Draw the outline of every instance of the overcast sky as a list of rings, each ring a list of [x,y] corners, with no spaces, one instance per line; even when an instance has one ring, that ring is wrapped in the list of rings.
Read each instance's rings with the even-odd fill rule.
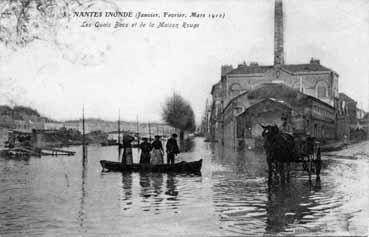
[[[37,40],[23,48],[10,49],[0,46],[1,53],[0,62],[0,91],[4,96],[0,99],[0,103],[16,103],[33,106],[45,115],[57,119],[80,118],[82,104],[85,104],[86,116],[113,120],[117,118],[119,108],[123,120],[135,120],[137,115],[140,121],[161,121],[161,108],[165,99],[175,91],[190,102],[199,121],[204,109],[206,100],[210,95],[211,86],[220,79],[220,68],[222,64],[237,64],[243,62],[256,61],[266,66],[273,63],[273,24],[274,0],[204,1],[116,1],[116,5],[103,2],[94,7],[98,10],[112,10],[116,9],[149,12],[184,12],[225,13],[225,19],[212,20],[206,19],[199,20],[200,25],[198,29],[89,29],[81,29],[79,25],[83,19],[74,19],[66,23],[68,27],[57,27],[55,40]],[[359,105],[368,108],[369,75],[369,0],[284,0],[285,26],[285,60],[287,64],[308,63],[311,57],[319,58],[323,65],[339,73],[339,90],[359,101]]]

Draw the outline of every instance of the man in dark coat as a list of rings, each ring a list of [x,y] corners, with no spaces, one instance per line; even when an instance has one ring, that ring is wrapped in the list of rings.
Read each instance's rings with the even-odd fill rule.
[[[143,141],[140,145],[141,153],[140,160],[140,164],[150,164],[150,153],[152,149],[152,147],[150,143],[149,143],[147,138],[143,138]]]
[[[176,134],[172,134],[172,137],[168,139],[166,146],[167,158],[167,163],[170,164],[174,164],[175,155],[179,154],[179,150],[176,139],[177,135]]]

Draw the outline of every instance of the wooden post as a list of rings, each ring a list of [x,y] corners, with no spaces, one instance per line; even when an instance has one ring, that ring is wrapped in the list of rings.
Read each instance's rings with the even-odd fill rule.
[[[148,122],[149,136],[149,142],[151,139],[151,127],[150,122]]]
[[[140,145],[140,141],[139,128],[138,116],[136,116],[136,122],[137,130],[136,128],[137,132],[137,136],[138,146]]]
[[[118,116],[118,161],[120,160],[121,154],[121,146],[120,131],[120,111],[119,109]]]
[[[82,149],[83,160],[87,159],[87,150],[86,146],[85,129],[85,121],[84,110],[84,106],[83,104],[82,119],[82,147],[83,151]]]

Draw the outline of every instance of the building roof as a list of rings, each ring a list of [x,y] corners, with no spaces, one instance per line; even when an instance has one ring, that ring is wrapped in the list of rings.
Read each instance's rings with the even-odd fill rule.
[[[263,83],[257,86],[249,92],[248,97],[249,99],[268,96],[269,97],[278,97],[278,95],[283,94],[284,96],[291,97],[296,97],[298,93],[299,94],[303,94],[301,92],[296,89],[284,84],[285,83],[277,83],[272,82],[268,83]]]
[[[227,75],[234,74],[249,74],[264,73],[269,70],[273,68],[273,66],[263,66],[255,65],[251,66],[243,65],[239,65],[239,66],[228,73],[227,74]]]
[[[355,100],[344,93],[340,92],[342,93],[339,93],[339,99],[343,100],[347,102],[352,102],[357,103]]]
[[[281,65],[282,68],[294,73],[303,72],[320,72],[325,71],[330,72],[334,71],[317,63],[310,63],[308,64],[291,64]]]
[[[292,73],[305,73],[324,72],[332,72],[336,73],[334,71],[324,66],[319,63],[308,63],[306,64],[284,64],[277,66],[279,67],[283,70]],[[273,65],[269,66],[252,65],[250,66],[241,64],[236,68],[227,73],[227,75],[242,74],[251,74],[264,73],[271,69],[275,68],[274,67]]]

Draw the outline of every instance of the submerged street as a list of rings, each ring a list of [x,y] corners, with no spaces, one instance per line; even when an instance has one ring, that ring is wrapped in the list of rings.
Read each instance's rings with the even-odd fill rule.
[[[205,143],[202,138],[195,138],[188,150],[177,157],[176,162],[181,160],[190,161],[203,159],[202,176],[159,174],[142,174],[102,173],[99,160],[118,160],[117,147],[88,146],[88,163],[82,163],[81,147],[67,148],[77,152],[74,156],[15,158],[0,157],[0,235],[68,235],[72,234],[121,235],[144,236],[153,235],[220,236],[281,234],[305,235],[310,234],[333,235],[368,235],[369,201],[369,141],[353,145],[342,151],[323,155],[323,164],[320,181],[316,181],[314,176],[310,183],[306,172],[298,171],[299,167],[294,167],[290,181],[283,185],[275,181],[268,187],[267,168],[264,154],[247,151],[238,153],[223,149],[219,144]],[[134,149],[134,162],[139,160],[137,150]]]

